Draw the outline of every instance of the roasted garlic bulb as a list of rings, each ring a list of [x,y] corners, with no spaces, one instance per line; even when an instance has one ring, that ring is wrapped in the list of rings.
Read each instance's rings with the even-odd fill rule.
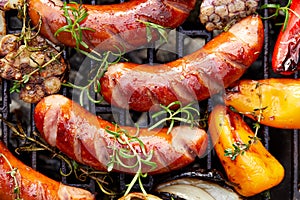
[[[26,44],[23,43],[17,35],[7,34],[0,41],[0,77],[14,82],[10,90],[20,92],[20,99],[29,103],[36,103],[47,95],[56,93],[60,90],[62,81],[64,80],[68,67],[58,50],[51,46],[45,39],[38,35],[32,35],[32,38],[28,39]]]
[[[202,24],[203,23],[208,31],[218,30],[222,30],[226,27],[230,28],[229,27],[237,22],[241,19],[255,12],[258,6],[258,0],[204,0],[200,7],[200,13],[199,17]]]

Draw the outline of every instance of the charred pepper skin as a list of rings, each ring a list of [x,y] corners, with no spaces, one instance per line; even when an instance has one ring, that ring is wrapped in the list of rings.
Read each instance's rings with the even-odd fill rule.
[[[229,181],[237,192],[243,196],[248,197],[256,195],[277,185],[284,179],[285,170],[281,164],[263,145],[259,140],[252,144],[249,149],[242,154],[238,155],[233,161],[231,157],[225,155],[224,151],[229,148],[233,149],[233,143],[239,142],[246,145],[250,139],[254,134],[251,129],[242,118],[240,114],[233,112],[229,108],[222,105],[218,105],[213,108],[209,118],[209,130],[216,153],[219,158],[222,165],[223,166]]]
[[[228,88],[224,97],[224,101],[227,106],[234,107],[239,113],[245,113],[249,117],[255,120],[255,116],[259,111],[256,110],[259,108],[263,108],[263,117],[260,122],[261,124],[277,128],[288,129],[300,129],[300,120],[299,116],[300,108],[299,104],[300,100],[300,96],[298,95],[300,90],[300,79],[282,78],[268,78],[270,79],[256,80],[240,80],[231,85],[231,88]],[[258,95],[261,94],[261,97]]]
[[[272,60],[272,67],[274,72],[279,74],[286,75],[290,75],[294,73],[300,69],[300,61],[299,57],[300,51],[300,17],[299,19],[300,11],[300,0],[292,0],[290,7],[289,13],[289,17],[288,22],[286,28],[282,27],[275,44]]]

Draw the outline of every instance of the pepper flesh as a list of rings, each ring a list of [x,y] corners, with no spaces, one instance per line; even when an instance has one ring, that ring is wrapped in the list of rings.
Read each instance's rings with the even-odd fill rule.
[[[260,109],[262,109],[262,119],[259,123],[277,128],[290,129],[300,129],[300,119],[299,115],[300,111],[300,79],[280,78],[269,78],[271,79],[257,80],[241,80],[235,83],[231,88],[227,89],[224,99],[226,105],[234,107],[238,111],[253,119],[257,118]]]
[[[300,12],[300,0],[292,0],[290,7],[288,20],[286,28],[282,27],[275,44],[272,60],[272,67],[274,72],[279,74],[286,75],[291,75],[296,71],[300,70],[300,61],[299,57],[300,49],[300,16],[299,18]]]
[[[233,144],[237,142],[247,144],[250,139],[249,137],[254,137],[254,134],[250,128],[238,113],[232,111],[227,107],[220,105],[214,107],[209,119],[209,130],[214,146],[214,148],[223,166],[227,176],[236,191],[240,194],[247,197],[252,196],[278,185],[282,180],[284,176],[284,167],[277,161],[275,157],[270,154],[259,140],[252,144],[249,149],[242,154],[237,156],[234,160],[224,154],[225,150],[229,148],[233,149]]]

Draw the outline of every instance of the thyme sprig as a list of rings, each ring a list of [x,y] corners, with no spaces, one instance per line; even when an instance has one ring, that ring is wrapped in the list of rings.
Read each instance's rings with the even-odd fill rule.
[[[163,109],[162,110],[155,113],[150,117],[154,119],[157,118],[161,116],[167,116],[157,122],[147,129],[151,130],[165,124],[166,122],[170,122],[169,127],[167,133],[168,134],[171,132],[175,124],[175,122],[182,122],[186,124],[190,124],[191,127],[196,126],[198,126],[200,121],[205,121],[205,119],[200,119],[200,111],[196,108],[192,106],[197,102],[192,102],[184,106],[182,104],[180,101],[176,101],[171,103],[167,106],[161,105],[159,106]],[[171,109],[175,107],[179,107],[177,110]]]
[[[28,144],[15,149],[15,153],[19,154],[24,151],[28,152],[47,151],[51,153],[53,158],[57,158],[62,161],[66,163],[68,171],[64,172],[60,169],[60,174],[63,176],[69,176],[72,174],[74,174],[78,181],[86,181],[87,177],[95,181],[102,192],[108,195],[116,195],[116,193],[109,188],[109,184],[113,180],[107,180],[109,177],[108,173],[106,172],[97,171],[87,166],[81,165],[65,156],[65,155],[59,152],[54,148],[50,147],[39,135],[37,132],[33,132],[33,137],[29,136],[24,130],[22,126],[18,121],[17,125],[7,121],[7,120],[0,116],[0,118],[10,129],[14,135],[23,140]]]
[[[82,5],[72,1],[70,4],[74,4],[75,6],[68,5],[65,1],[62,7],[64,14],[63,14],[66,19],[67,24],[56,31],[54,35],[55,36],[59,35],[59,33],[64,32],[69,32],[74,40],[75,40],[76,45],[75,49],[81,52],[80,48],[81,46],[87,49],[89,48],[87,44],[82,40],[83,35],[83,31],[95,31],[95,30],[89,27],[82,27],[80,23],[81,23],[86,19],[88,15],[87,11]],[[70,14],[71,12],[72,16]]]
[[[300,15],[293,10],[289,8],[292,2],[292,0],[289,0],[287,4],[284,6],[279,5],[281,4],[265,4],[261,6],[261,9],[275,9],[275,13],[267,17],[264,17],[264,19],[270,19],[278,16],[280,12],[283,12],[285,19],[283,23],[277,23],[276,25],[281,25],[283,24],[283,29],[281,30],[285,31],[286,28],[288,23],[289,17],[289,12],[291,12],[299,18],[300,18]]]
[[[30,52],[41,51],[49,47],[47,46],[31,46],[30,47],[29,42],[38,36],[41,28],[42,20],[40,19],[38,24],[34,27],[30,27],[30,21],[27,21],[27,3],[25,3],[19,8],[18,9],[18,17],[22,19],[22,28],[20,33],[18,37],[18,41],[22,41],[24,44],[25,48],[20,49],[14,57],[15,58],[16,58],[22,54],[22,52],[26,51]],[[16,92],[20,92],[20,88],[24,86],[27,82],[28,83],[32,75],[44,68],[52,63],[52,62],[57,61],[57,58],[62,54],[62,50],[61,52],[57,52],[59,53],[53,56],[49,61],[41,66],[35,61],[35,59],[30,57],[31,61],[36,64],[36,69],[31,72],[28,74],[23,75],[21,80],[14,80],[13,83],[12,87],[10,89],[10,93]]]
[[[253,128],[255,129],[254,136],[249,136],[249,139],[247,143],[243,143],[239,141],[233,143],[233,148],[228,148],[224,150],[224,156],[229,157],[232,159],[230,160],[235,160],[238,155],[242,155],[247,151],[251,148],[250,147],[258,141],[261,139],[257,136],[258,134],[259,129],[261,128],[260,123],[263,118],[263,111],[268,108],[267,107],[263,107],[262,102],[262,93],[260,85],[262,85],[261,84],[257,82],[255,89],[258,89],[258,93],[256,93],[259,99],[259,108],[256,108],[252,111],[254,112],[246,113],[240,113],[243,114],[250,114],[254,116],[255,119],[256,117],[256,121],[257,122],[253,123]],[[230,108],[234,111],[236,111],[234,108]]]
[[[151,150],[147,153],[144,143],[137,137],[139,133],[139,128],[137,128],[136,136],[129,135],[127,131],[123,129],[122,130],[117,124],[114,129],[115,130],[111,130],[110,127],[107,127],[106,130],[114,139],[114,144],[108,148],[111,148],[113,153],[110,156],[110,161],[107,165],[109,171],[113,170],[116,167],[120,166],[129,169],[129,170],[137,168],[138,169],[134,172],[135,174],[132,180],[127,187],[124,196],[126,196],[131,190],[137,181],[143,193],[147,194],[142,183],[142,178],[147,177],[147,173],[142,173],[142,168],[145,167],[144,165],[151,167],[151,170],[156,168],[157,164],[151,161],[154,152],[155,151]],[[133,164],[129,165],[122,160],[127,160],[133,161]],[[119,148],[120,145],[124,147]]]
[[[30,51],[36,51],[41,50],[47,48],[43,46],[39,47],[32,47],[27,43],[39,35],[42,23],[42,21],[43,20],[39,19],[38,23],[35,27],[31,27],[30,25],[30,21],[31,20],[27,21],[28,14],[27,13],[28,9],[27,8],[27,3],[24,3],[21,8],[18,9],[18,17],[22,19],[22,27],[21,32],[19,37],[19,41],[23,41],[23,44],[24,42],[26,48],[24,49],[28,49]],[[35,30],[35,34],[34,32]]]
[[[13,178],[14,186],[14,187],[13,191],[16,196],[15,200],[22,200],[20,192],[20,186],[16,177],[17,173],[18,173],[18,169],[17,168],[12,166],[12,165],[8,159],[5,155],[0,153],[0,158],[2,157],[8,165],[10,169],[9,173],[8,171],[7,173]]]
[[[160,38],[159,38],[161,43],[167,42],[168,40],[168,34],[167,29],[169,29],[165,27],[154,23],[145,21],[138,19],[137,20],[137,21],[142,23],[147,26],[146,27],[147,42],[149,42],[151,41],[153,37],[151,32],[152,32],[153,28],[155,31],[156,29],[158,33]]]

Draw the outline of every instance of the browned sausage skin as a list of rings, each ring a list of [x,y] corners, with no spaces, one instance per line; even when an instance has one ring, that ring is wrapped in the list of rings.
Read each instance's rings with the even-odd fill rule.
[[[152,108],[155,104],[162,104],[167,105],[174,101],[180,100],[184,105],[194,100],[203,100],[228,86],[233,82],[240,78],[246,70],[258,57],[262,47],[264,35],[263,25],[259,16],[249,16],[233,26],[228,32],[224,32],[219,35],[209,42],[201,49],[191,54],[172,62],[156,66],[142,65],[131,63],[120,63],[110,66],[107,71],[101,79],[101,92],[105,100],[115,106],[140,111],[147,111]]]
[[[20,198],[24,200],[68,200],[91,200],[95,199],[93,195],[89,192],[85,190],[65,185],[59,182],[53,180],[43,175],[22,163],[22,162],[13,156],[13,155],[6,147],[1,141],[0,143],[0,199],[7,200],[16,198],[16,194],[14,193],[14,189],[16,186],[10,173],[12,170],[9,165],[9,163],[12,167],[17,169],[15,177],[17,178],[18,185],[20,189]]]
[[[100,51],[111,50],[116,51],[115,45],[122,49],[122,51],[124,46],[126,51],[134,49],[147,43],[147,37],[146,26],[137,20],[155,23],[164,26],[164,27],[175,28],[182,24],[189,15],[190,11],[195,7],[196,0],[132,0],[121,4],[105,5],[83,5],[83,7],[87,9],[88,17],[79,26],[91,28],[95,31],[83,31],[83,41],[86,42],[91,50],[95,50],[96,49]],[[29,15],[32,21],[33,25],[37,25],[40,19],[42,20],[41,33],[47,38],[56,43],[61,43],[71,47],[75,47],[75,40],[71,39],[70,33],[62,32],[55,38],[54,33],[61,27],[66,26],[66,20],[61,9],[63,5],[62,1],[58,0],[29,0]],[[156,38],[155,33],[153,38]]]
[[[79,162],[90,166],[99,170],[107,170],[107,165],[110,161],[112,153],[112,147],[129,149],[128,145],[122,145],[116,142],[115,138],[111,134],[107,132],[107,129],[115,131],[115,125],[96,116],[86,110],[78,104],[71,100],[61,95],[53,95],[45,98],[36,105],[34,118],[37,128],[43,137],[51,146],[55,146],[71,158]],[[129,135],[136,135],[143,143],[147,152],[153,152],[151,161],[157,164],[157,167],[153,169],[149,166],[143,164],[142,171],[152,174],[162,173],[181,168],[193,162],[196,156],[201,157],[206,151],[208,138],[206,132],[197,128],[192,128],[184,126],[175,127],[168,135],[166,129],[162,129],[155,131],[150,131],[142,128],[138,130],[132,127],[120,127],[127,131]],[[120,165],[116,166],[113,170],[128,173],[135,173],[138,168],[127,168]],[[139,143],[132,143],[141,158],[146,158],[142,154]],[[137,160],[135,159],[122,159],[128,166]]]

